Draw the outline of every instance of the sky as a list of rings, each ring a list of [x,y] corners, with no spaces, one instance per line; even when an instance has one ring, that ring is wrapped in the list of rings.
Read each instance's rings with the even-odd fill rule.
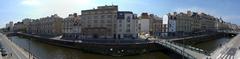
[[[68,14],[76,13],[80,14],[82,9],[83,10],[92,9],[98,7],[96,6],[113,5],[118,5],[120,11],[131,11],[139,15],[143,12],[151,13],[161,17],[167,14],[167,13],[178,12],[185,12],[189,10],[197,12],[203,12],[210,15],[223,18],[224,21],[229,22],[240,25],[240,3],[239,5],[240,0],[0,0],[0,23],[0,28],[5,27],[5,24],[10,23],[8,22],[13,21],[15,23],[19,21],[22,21],[22,19],[27,18],[37,19],[42,17],[46,17],[54,14],[58,14],[60,16],[64,18],[68,16]]]

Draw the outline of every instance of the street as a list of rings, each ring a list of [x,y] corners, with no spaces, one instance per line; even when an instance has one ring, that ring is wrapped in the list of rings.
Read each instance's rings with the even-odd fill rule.
[[[0,40],[4,49],[6,50],[8,55],[2,58],[5,59],[29,59],[29,53],[25,51],[25,50],[21,48],[11,41],[4,35],[0,33]],[[33,56],[30,55],[30,58],[33,59]]]

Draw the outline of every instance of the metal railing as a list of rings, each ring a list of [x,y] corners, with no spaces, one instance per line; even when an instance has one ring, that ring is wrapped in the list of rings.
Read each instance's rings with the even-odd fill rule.
[[[195,57],[188,53],[184,51],[183,50],[171,45],[172,44],[167,43],[167,41],[163,42],[158,41],[157,43],[158,43],[169,48],[178,53],[188,58],[189,59],[197,59]]]
[[[174,43],[176,42],[167,41],[169,42],[176,45],[183,47],[192,51],[198,52],[199,53],[204,54],[208,56],[210,56],[210,52],[204,50],[199,48],[193,47],[192,46],[179,43]]]

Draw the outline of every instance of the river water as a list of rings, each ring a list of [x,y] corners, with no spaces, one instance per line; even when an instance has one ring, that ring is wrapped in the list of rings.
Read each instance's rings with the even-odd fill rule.
[[[90,53],[85,52],[75,49],[68,48],[56,46],[47,44],[32,40],[27,40],[29,39],[22,38],[15,36],[11,37],[9,37],[11,40],[21,47],[29,51],[40,59],[176,59],[169,56],[169,52],[168,54],[163,52],[163,51],[148,53],[140,55],[129,56],[117,57],[102,55]],[[229,38],[222,38],[220,39],[207,41],[205,42],[193,45],[193,46],[206,50],[214,50],[219,46],[217,45],[222,44],[229,40]],[[179,57],[178,59],[180,59]]]
[[[90,53],[80,51],[80,50],[68,48],[56,46],[47,44],[41,42],[33,41],[35,40],[30,40],[23,38],[19,38],[21,37],[13,36],[15,37],[10,37],[11,40],[21,47],[22,47],[27,50],[28,50],[32,51],[30,52],[39,58],[40,59],[169,59],[171,58],[167,55],[161,52],[146,53],[146,54],[141,55],[129,56],[117,57],[102,55]],[[30,47],[30,49],[28,48]],[[29,45],[30,43],[30,46]]]

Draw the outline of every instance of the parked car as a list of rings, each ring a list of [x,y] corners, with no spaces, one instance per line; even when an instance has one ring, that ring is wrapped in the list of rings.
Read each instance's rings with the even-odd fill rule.
[[[4,49],[2,52],[2,56],[6,56],[7,54],[7,53]]]
[[[0,51],[2,56],[6,56],[7,54],[6,49],[5,51],[2,47]]]

